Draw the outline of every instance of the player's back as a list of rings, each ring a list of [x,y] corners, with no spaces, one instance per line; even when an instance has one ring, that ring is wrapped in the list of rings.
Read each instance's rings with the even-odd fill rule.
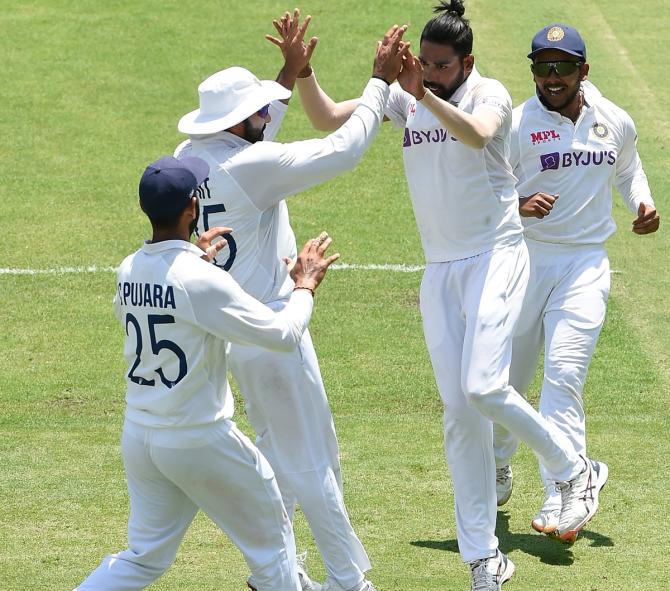
[[[232,416],[232,399],[227,382],[225,356],[226,342],[204,329],[197,320],[189,290],[191,284],[205,291],[212,268],[199,258],[199,251],[192,244],[179,240],[147,244],[124,260],[118,270],[115,312],[126,333],[124,355],[128,363],[126,400],[127,404],[126,417],[133,422],[150,427],[174,427],[203,425]]]
[[[215,264],[232,275],[245,291],[265,303],[289,297],[293,285],[282,257],[294,258],[297,253],[295,237],[290,226],[286,203],[282,200],[263,210],[256,206],[249,195],[236,181],[233,176],[236,158],[240,158],[242,150],[255,150],[255,145],[241,143],[229,134],[223,134],[233,141],[207,140],[190,140],[181,144],[174,153],[176,157],[196,156],[206,161],[210,167],[210,176],[199,193],[200,205],[199,233],[216,226],[226,226],[233,229],[233,233],[225,236],[229,245],[216,257]]]

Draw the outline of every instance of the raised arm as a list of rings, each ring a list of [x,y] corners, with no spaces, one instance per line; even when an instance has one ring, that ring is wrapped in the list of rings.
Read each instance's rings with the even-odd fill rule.
[[[300,13],[296,8],[292,17],[287,11],[281,19],[274,20],[273,24],[279,36],[266,35],[266,39],[279,47],[285,60],[285,65],[277,80],[286,87],[292,90],[296,82],[304,109],[314,128],[321,131],[333,131],[341,127],[349,118],[357,107],[359,99],[354,99],[337,103],[330,98],[319,85],[309,61],[318,41],[318,37],[312,37],[308,43],[304,43],[304,31],[311,20],[311,16],[307,16],[302,26],[298,24]]]
[[[414,96],[426,108],[433,113],[442,124],[453,136],[466,145],[475,149],[483,149],[494,137],[502,125],[503,121],[496,108],[491,108],[484,103],[475,107],[472,114],[464,112],[448,102],[443,100],[435,95],[423,85],[423,68],[418,58],[409,51],[404,59],[402,71],[398,77],[398,81],[403,89]],[[511,114],[511,103],[508,107]]]
[[[389,83],[396,79],[406,46],[401,40],[406,28],[394,26],[387,33],[378,48],[375,58],[372,79],[368,82],[358,106],[352,115],[342,127],[325,138],[281,144],[272,142],[257,142],[253,147],[243,151],[234,159],[229,173],[259,209],[264,210],[286,197],[323,182],[354,167],[374,138],[384,115],[384,111],[389,94]]]

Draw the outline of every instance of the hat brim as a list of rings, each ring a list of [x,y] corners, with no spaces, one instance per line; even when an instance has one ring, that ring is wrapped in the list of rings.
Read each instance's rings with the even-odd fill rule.
[[[183,133],[191,135],[216,133],[229,128],[243,121],[266,105],[276,100],[284,100],[290,98],[292,92],[275,81],[263,80],[259,89],[246,101],[230,113],[222,114],[209,114],[205,115],[198,109],[183,116],[178,123],[178,130]]]
[[[539,48],[533,51],[526,56],[530,59],[532,59],[540,53],[547,50],[556,50],[564,52],[564,53],[578,57],[584,60],[587,58],[580,53],[558,47],[542,47],[544,48]]]

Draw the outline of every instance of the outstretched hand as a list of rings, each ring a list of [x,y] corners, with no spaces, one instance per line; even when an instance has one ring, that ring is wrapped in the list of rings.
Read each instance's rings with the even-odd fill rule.
[[[426,93],[426,89],[423,84],[423,67],[419,59],[408,49],[402,59],[402,69],[398,75],[398,81],[403,90],[411,94],[418,100],[423,99]]]
[[[284,260],[287,264],[292,263],[290,270],[290,274],[295,283],[297,289],[304,288],[313,291],[316,289],[323,279],[329,266],[339,258],[341,254],[337,253],[325,258],[325,254],[332,241],[326,232],[322,232],[317,238],[309,240],[304,246],[294,262]]]
[[[297,7],[291,16],[288,11],[279,19],[274,19],[273,24],[280,38],[268,34],[264,37],[281,50],[285,63],[284,70],[288,75],[297,76],[309,68],[309,62],[318,41],[318,37],[312,37],[306,44],[304,40],[305,34],[311,20],[311,15],[306,17],[300,25],[300,11]]]
[[[407,25],[399,26],[394,24],[387,32],[382,40],[378,41],[376,54],[373,67],[373,76],[379,77],[385,80],[389,84],[396,80],[402,67],[403,59],[410,47],[410,43],[402,41],[403,35],[407,29]]]
[[[195,245],[205,253],[200,257],[207,262],[211,262],[222,249],[227,246],[227,241],[223,236],[232,232],[233,230],[227,227],[215,227],[206,231],[199,235]],[[213,243],[218,237],[218,241]]]

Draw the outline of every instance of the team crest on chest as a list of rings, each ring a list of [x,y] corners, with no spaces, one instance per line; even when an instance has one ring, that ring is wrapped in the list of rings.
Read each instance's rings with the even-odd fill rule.
[[[606,138],[609,134],[609,130],[607,126],[601,123],[596,122],[592,127],[593,132],[595,136],[601,139]]]
[[[559,26],[551,27],[547,33],[547,40],[553,42],[557,42],[563,39],[565,35],[565,31]]]

